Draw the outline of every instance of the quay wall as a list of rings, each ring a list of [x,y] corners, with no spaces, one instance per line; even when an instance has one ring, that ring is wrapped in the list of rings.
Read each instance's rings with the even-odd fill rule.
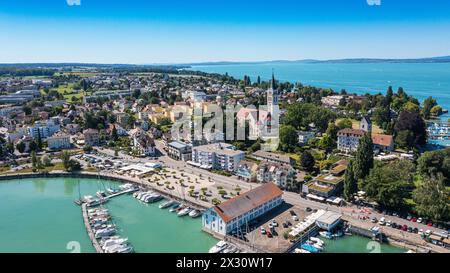
[[[76,178],[97,179],[101,179],[119,182],[122,183],[132,183],[146,188],[150,188],[156,192],[162,195],[181,202],[186,203],[191,206],[197,209],[206,209],[210,208],[201,202],[196,202],[192,200],[183,199],[179,196],[163,191],[145,182],[138,179],[134,179],[126,177],[114,175],[110,175],[88,172],[76,172],[72,173],[59,171],[58,172],[44,173],[26,173],[16,174],[0,175],[0,181],[13,180],[27,179],[32,178]]]

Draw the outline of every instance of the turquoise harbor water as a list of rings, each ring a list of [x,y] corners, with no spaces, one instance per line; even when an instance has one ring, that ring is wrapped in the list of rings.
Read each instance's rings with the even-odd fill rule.
[[[119,185],[114,182],[89,179],[77,179],[60,178],[56,179],[28,179],[0,182],[0,252],[52,252],[65,253],[73,251],[72,242],[79,242],[81,252],[94,252],[82,220],[81,208],[73,203],[73,200],[79,198],[78,187],[79,181],[81,195],[95,195],[95,192],[106,187]],[[128,237],[137,252],[206,252],[215,244],[216,240],[207,234],[201,231],[201,219],[193,219],[189,217],[178,217],[167,210],[160,210],[156,204],[148,205],[141,203],[128,194],[113,199],[105,205],[110,211],[121,235]]]
[[[81,253],[95,252],[87,235],[83,222],[80,207],[74,204],[73,200],[79,198],[79,188],[81,195],[94,195],[96,191],[102,190],[106,187],[117,187],[118,183],[104,180],[86,179],[57,178],[53,179],[25,179],[0,182],[0,252],[49,252],[66,253],[74,251],[73,246],[79,244]],[[165,209],[159,209],[157,204],[145,204],[137,200],[130,195],[122,195],[108,202],[106,206],[110,211],[114,222],[119,229],[118,233],[124,237],[128,237],[136,252],[160,252],[164,253],[179,252],[192,252],[205,253],[218,241],[201,230],[201,218],[193,219],[189,217],[179,217]],[[366,245],[371,241],[361,237],[353,236],[333,241],[327,241],[326,252],[370,252]],[[381,252],[404,252],[404,250],[388,245],[381,245]]]

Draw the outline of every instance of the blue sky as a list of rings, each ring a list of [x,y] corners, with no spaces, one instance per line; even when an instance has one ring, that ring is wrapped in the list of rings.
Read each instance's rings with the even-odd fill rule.
[[[174,63],[212,61],[245,61],[287,59],[329,59],[362,57],[385,58],[405,58],[450,55],[450,0],[381,0],[381,6],[369,6],[366,0],[246,0],[210,1],[198,0],[82,0],[80,6],[69,6],[66,0],[2,0],[0,7],[0,32],[2,36],[0,44],[0,62],[88,62],[111,63]]]

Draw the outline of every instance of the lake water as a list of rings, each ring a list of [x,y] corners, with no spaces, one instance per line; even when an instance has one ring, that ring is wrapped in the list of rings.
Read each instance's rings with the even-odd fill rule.
[[[79,181],[81,195],[95,195],[95,192],[110,186],[117,187],[117,182],[83,179],[58,178],[56,179],[28,179],[0,182],[0,252],[51,252],[66,253],[72,251],[71,245],[79,243],[81,252],[95,252],[88,236],[82,218],[81,208],[72,201],[79,198],[78,187]],[[123,195],[112,200],[106,204],[121,235],[128,237],[136,252],[196,252],[205,253],[218,241],[201,230],[201,218],[193,219],[189,217],[178,217],[167,210],[160,210],[157,204],[148,205],[141,203],[130,195]]]

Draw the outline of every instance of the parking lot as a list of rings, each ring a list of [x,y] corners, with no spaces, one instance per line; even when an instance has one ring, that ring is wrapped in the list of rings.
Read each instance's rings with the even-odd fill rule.
[[[257,249],[272,253],[280,253],[285,251],[293,244],[284,236],[289,233],[293,225],[297,224],[297,223],[308,215],[312,213],[312,211],[307,212],[304,208],[295,207],[288,203],[284,203],[279,207],[268,213],[261,218],[257,219],[257,222],[253,222],[249,224],[248,231],[245,236],[247,243]],[[275,226],[271,228],[274,222]]]

